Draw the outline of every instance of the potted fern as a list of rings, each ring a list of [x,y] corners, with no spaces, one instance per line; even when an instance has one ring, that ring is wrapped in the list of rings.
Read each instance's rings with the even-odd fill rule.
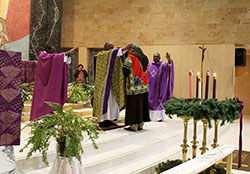
[[[69,83],[68,89],[68,93],[67,91],[68,96],[68,100],[67,101],[71,103],[78,103],[79,101],[82,102],[89,100],[88,99],[85,91],[81,83],[77,82],[75,82],[70,84]]]
[[[81,156],[84,152],[83,148],[81,143],[86,135],[92,142],[93,147],[96,149],[98,148],[95,141],[98,137],[99,133],[96,128],[97,126],[92,120],[84,119],[79,115],[75,115],[72,110],[64,111],[62,110],[60,105],[55,103],[46,103],[54,109],[53,113],[40,117],[39,116],[39,120],[34,120],[27,124],[24,128],[29,127],[31,128],[31,132],[27,142],[23,148],[19,151],[22,152],[26,148],[31,147],[27,155],[27,159],[31,157],[33,153],[38,152],[42,153],[42,161],[48,166],[47,155],[48,149],[51,141],[54,137],[57,142],[57,151],[58,157],[55,162],[56,163],[61,160],[67,160],[68,164],[72,166],[72,160],[76,161],[77,160],[81,166]],[[54,170],[55,166],[52,167],[53,173],[60,173]]]

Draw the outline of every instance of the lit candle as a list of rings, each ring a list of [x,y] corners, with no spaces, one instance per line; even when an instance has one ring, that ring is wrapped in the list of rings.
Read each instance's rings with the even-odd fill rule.
[[[216,73],[214,73],[213,76],[213,97],[215,100],[216,96]]]
[[[207,71],[206,76],[206,82],[205,95],[205,99],[208,99],[209,87],[209,79],[210,75],[209,71]]]
[[[198,72],[196,78],[196,98],[199,98],[199,80],[200,72]]]
[[[193,88],[192,77],[193,73],[191,70],[189,73],[189,98],[192,98],[193,96]]]

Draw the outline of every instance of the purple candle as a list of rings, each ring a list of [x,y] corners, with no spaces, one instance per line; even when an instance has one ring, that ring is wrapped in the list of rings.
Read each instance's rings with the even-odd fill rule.
[[[216,73],[214,73],[213,78],[213,97],[215,100],[216,96]]]
[[[209,87],[209,77],[210,75],[209,71],[207,71],[206,76],[206,84],[205,95],[205,99],[208,99]]]
[[[196,98],[199,98],[199,79],[200,73],[198,71],[196,78]]]

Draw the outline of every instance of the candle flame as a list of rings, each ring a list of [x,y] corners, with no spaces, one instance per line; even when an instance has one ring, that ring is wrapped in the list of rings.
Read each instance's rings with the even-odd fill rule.
[[[201,76],[200,75],[200,72],[197,72],[197,77]]]
[[[191,71],[190,70],[189,75],[193,75],[193,72]]]
[[[216,73],[215,74],[214,72],[213,77],[216,78]]]

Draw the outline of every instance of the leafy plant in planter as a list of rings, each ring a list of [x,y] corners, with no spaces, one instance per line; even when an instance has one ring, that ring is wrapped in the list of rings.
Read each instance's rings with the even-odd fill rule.
[[[199,174],[212,174],[210,173],[219,174],[226,174],[226,172],[225,168],[219,165],[214,165],[208,168],[204,171]],[[210,171],[214,170],[213,171],[213,172]]]
[[[85,93],[88,97],[89,101],[90,101],[92,106],[93,106],[93,102],[92,104],[93,101],[94,87],[95,86],[87,82],[86,82],[82,83],[82,85]]]
[[[88,98],[81,83],[77,82],[73,82],[75,83],[71,83],[68,87],[68,94],[67,92],[68,98],[68,102],[75,103],[79,102],[77,101],[81,101],[83,102],[88,100]]]
[[[158,165],[155,169],[156,173],[159,174],[176,166],[182,164],[182,160],[178,159],[174,160],[167,160],[167,162],[163,162],[158,164]]]
[[[62,111],[61,106],[55,103],[46,103],[54,109],[53,113],[40,117],[39,116],[39,120],[33,120],[24,127],[31,127],[31,134],[29,138],[27,144],[19,151],[22,152],[26,148],[31,147],[27,155],[27,159],[31,157],[34,152],[39,151],[42,155],[42,159],[45,164],[48,165],[47,156],[48,149],[52,138],[55,138],[57,142],[57,153],[61,155],[63,159],[68,158],[70,164],[74,156],[81,163],[81,156],[84,152],[83,148],[81,143],[84,138],[84,131],[92,142],[93,147],[96,149],[98,148],[94,140],[98,138],[99,133],[96,128],[98,126],[91,120],[83,119],[81,116],[73,114],[73,110],[66,111]]]
[[[31,100],[33,94],[34,86],[34,82],[30,83],[25,83],[21,84],[21,93],[22,103],[22,107],[24,106],[24,102],[29,101],[27,100]]]

